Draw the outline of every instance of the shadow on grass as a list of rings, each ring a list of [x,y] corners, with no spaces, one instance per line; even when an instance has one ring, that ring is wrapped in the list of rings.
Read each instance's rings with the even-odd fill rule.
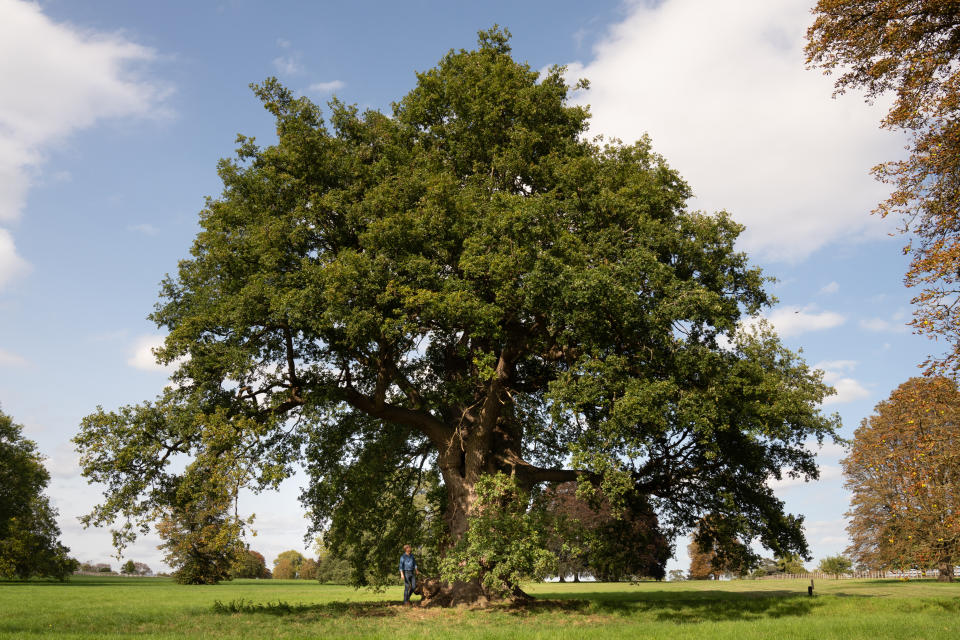
[[[796,617],[810,614],[824,603],[803,595],[787,591],[781,592],[765,591],[761,592],[742,592],[733,597],[729,593],[719,598],[698,598],[678,597],[677,593],[630,595],[612,598],[598,597],[594,593],[583,599],[536,601],[526,607],[526,612],[534,615],[541,612],[565,611],[596,615],[619,616],[637,616],[663,622],[682,624],[725,621],[748,621],[769,618]],[[581,594],[567,594],[573,599]]]
[[[524,604],[506,605],[494,605],[490,610],[518,617],[561,615],[576,617],[636,617],[680,624],[726,621],[747,621],[808,615],[823,603],[790,591],[742,592],[731,598],[731,593],[719,598],[679,598],[676,593],[661,594],[657,592],[644,594],[610,594],[615,597],[598,597],[597,593],[583,594],[568,594],[562,599],[538,598]],[[282,601],[260,603],[243,599],[223,603],[218,600],[213,606],[213,612],[224,614],[259,614],[276,616],[339,617],[371,618],[438,614],[442,610],[435,609],[405,608],[395,602],[332,602],[320,604],[292,604]]]
[[[254,601],[241,598],[224,603],[218,600],[214,602],[212,609],[215,613],[226,614],[264,614],[278,616],[312,614],[321,617],[388,617],[395,616],[403,607],[394,602],[379,601],[359,602],[332,602],[315,604],[299,603],[293,604],[283,601],[259,603]]]

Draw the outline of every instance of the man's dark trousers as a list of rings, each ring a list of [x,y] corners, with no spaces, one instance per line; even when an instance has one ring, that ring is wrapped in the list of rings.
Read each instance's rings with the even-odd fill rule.
[[[416,587],[416,576],[415,571],[404,571],[404,603],[408,603],[410,601],[410,597],[413,593]]]

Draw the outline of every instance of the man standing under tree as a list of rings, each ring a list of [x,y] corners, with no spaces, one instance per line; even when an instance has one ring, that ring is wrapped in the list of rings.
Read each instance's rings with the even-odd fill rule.
[[[411,552],[411,546],[408,544],[403,547],[405,552],[400,556],[399,566],[400,576],[404,583],[404,605],[410,605],[410,597],[413,593],[416,587],[416,577],[419,573],[415,559]]]

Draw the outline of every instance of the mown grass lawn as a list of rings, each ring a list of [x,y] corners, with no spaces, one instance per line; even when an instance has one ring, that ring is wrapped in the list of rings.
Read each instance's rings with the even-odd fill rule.
[[[78,577],[66,583],[0,583],[0,638],[232,638],[469,638],[728,638],[738,640],[757,638],[794,639],[958,638],[960,631],[960,583],[942,584],[930,581],[847,580],[817,582],[815,599],[807,597],[805,581],[758,581],[615,584],[535,584],[526,589],[538,598],[534,605],[519,609],[496,607],[486,610],[401,608],[399,587],[380,593],[299,581],[236,581],[215,586],[180,586],[167,579]],[[244,602],[241,613],[217,612],[216,603]]]

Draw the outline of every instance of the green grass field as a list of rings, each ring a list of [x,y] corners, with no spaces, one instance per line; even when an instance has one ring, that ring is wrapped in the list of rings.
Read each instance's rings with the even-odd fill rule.
[[[108,638],[361,638],[687,638],[862,639],[893,638],[927,639],[960,637],[960,583],[940,584],[930,581],[850,580],[817,582],[817,597],[807,598],[805,581],[757,581],[618,584],[536,584],[526,589],[538,598],[534,605],[520,609],[497,607],[487,610],[402,608],[399,587],[380,593],[299,581],[237,581],[214,586],[180,586],[166,579],[77,577],[66,583],[0,583],[0,639],[67,638],[71,639]],[[242,601],[241,612],[217,611],[216,600],[226,605]]]

